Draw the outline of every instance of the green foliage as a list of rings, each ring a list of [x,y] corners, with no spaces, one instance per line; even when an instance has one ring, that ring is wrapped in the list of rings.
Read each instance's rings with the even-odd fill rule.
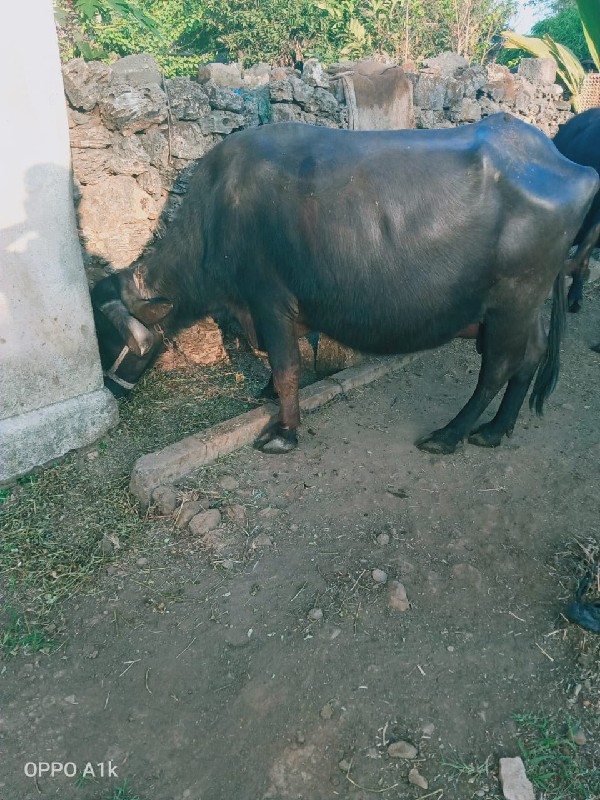
[[[78,55],[110,61],[117,57],[140,52],[152,53],[167,76],[195,73],[198,63],[222,57],[248,65],[259,61],[287,65],[314,56],[326,63],[339,60],[360,58],[376,52],[398,59],[407,58],[418,60],[449,50],[461,52],[469,59],[483,60],[498,34],[514,11],[516,0],[56,0],[60,11],[58,19],[63,59]]]
[[[530,30],[535,37],[541,38],[547,35],[560,42],[571,50],[580,61],[591,57],[585,38],[579,13],[576,7],[567,7],[556,14],[536,22]]]
[[[597,69],[600,71],[600,5],[598,0],[577,0],[577,3],[581,18],[587,44]]]

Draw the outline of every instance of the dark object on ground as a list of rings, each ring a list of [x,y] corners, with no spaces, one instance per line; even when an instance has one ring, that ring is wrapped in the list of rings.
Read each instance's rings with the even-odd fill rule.
[[[568,606],[565,615],[570,621],[589,631],[600,634],[600,601],[596,601],[591,603],[584,603],[582,600],[594,580],[598,581],[598,576],[600,572],[600,565],[594,565],[582,579],[579,584],[576,594],[576,600]]]
[[[593,108],[575,116],[561,126],[553,141],[560,152],[575,163],[592,167],[600,174],[600,108]],[[598,192],[583,223],[573,243],[579,246],[573,259],[568,265],[568,270],[572,275],[573,281],[568,294],[569,311],[576,312],[580,310],[583,296],[583,285],[589,274],[589,261],[592,249],[600,243],[600,192]],[[597,350],[600,345],[592,349]]]
[[[566,160],[539,130],[508,115],[497,113],[474,125],[442,130],[349,131],[292,123],[269,125],[232,134],[200,160],[178,215],[166,233],[139,262],[97,284],[93,292],[103,366],[109,378],[134,385],[160,346],[159,322],[167,334],[224,307],[238,317],[253,344],[268,354],[280,407],[278,423],[261,438],[260,446],[267,453],[283,453],[295,448],[300,419],[298,393],[300,366],[297,336],[316,330],[353,349],[380,354],[407,353],[438,347],[475,326],[483,363],[472,399],[448,425],[419,440],[418,447],[433,453],[451,453],[468,434],[475,445],[496,446],[512,431],[532,379],[538,372],[529,404],[539,413],[557,381],[565,307],[563,265],[599,185],[597,173]],[[507,388],[496,416],[471,434],[479,417],[505,384]],[[540,311],[551,286],[555,285],[549,336],[545,332]]]

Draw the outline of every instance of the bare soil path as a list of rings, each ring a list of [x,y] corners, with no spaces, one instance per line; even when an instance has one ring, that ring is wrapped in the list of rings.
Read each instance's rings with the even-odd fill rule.
[[[286,457],[267,456],[248,448],[187,479],[178,489],[180,499],[198,499],[223,511],[224,524],[201,538],[178,528],[171,516],[149,516],[144,546],[125,553],[87,596],[72,600],[64,609],[65,645],[49,655],[19,656],[5,661],[0,678],[0,799],[9,800],[48,798],[100,800],[126,779],[142,800],[326,800],[330,798],[501,798],[495,771],[499,757],[519,755],[519,715],[580,722],[588,740],[577,750],[587,766],[598,767],[600,697],[597,640],[560,616],[573,594],[588,552],[600,547],[600,356],[587,349],[600,338],[600,292],[591,288],[582,314],[569,320],[561,380],[542,421],[523,411],[513,438],[494,451],[468,446],[451,457],[434,457],[416,450],[413,441],[452,417],[473,390],[479,360],[472,343],[457,342],[437,352],[424,354],[395,376],[383,379],[305,418],[300,449]],[[25,777],[25,764],[42,761],[114,765],[118,778]],[[415,746],[413,759],[392,758],[388,746],[401,740]],[[392,582],[401,581],[411,606],[398,610],[398,588]],[[407,782],[413,768],[429,782],[427,790]]]

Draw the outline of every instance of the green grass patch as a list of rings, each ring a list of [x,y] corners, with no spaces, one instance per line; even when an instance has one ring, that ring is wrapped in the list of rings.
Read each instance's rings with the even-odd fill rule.
[[[596,746],[592,745],[589,749],[576,744],[571,737],[578,729],[578,724],[572,720],[561,723],[548,717],[531,714],[521,714],[514,717],[518,727],[518,740],[522,758],[529,778],[538,790],[542,792],[545,800],[595,800],[600,797],[600,764]]]
[[[109,794],[102,796],[102,800],[142,800],[142,798],[129,787],[128,781],[126,781],[119,786],[114,788]]]
[[[132,544],[142,541],[146,524],[128,490],[129,478],[135,459],[257,406],[257,396],[266,380],[267,373],[261,362],[246,351],[233,352],[231,364],[170,371],[155,369],[146,376],[129,399],[120,401],[120,425],[90,451],[70,454],[55,465],[20,479],[11,487],[0,490],[0,648],[3,653],[43,648],[48,645],[40,627],[49,622],[61,601],[91,589],[98,573]],[[10,598],[1,590],[9,586]],[[105,546],[107,539],[116,546]]]
[[[0,619],[2,623],[0,627],[0,655],[7,657],[20,652],[28,654],[50,649],[53,645],[52,640],[39,624],[30,622],[26,615],[12,607],[7,605],[0,612]]]

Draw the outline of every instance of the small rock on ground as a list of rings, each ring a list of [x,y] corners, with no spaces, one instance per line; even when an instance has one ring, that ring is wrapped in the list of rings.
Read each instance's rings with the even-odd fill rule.
[[[323,613],[322,609],[318,608],[312,608],[308,613],[308,618],[314,621],[321,621],[323,618]]]
[[[327,703],[321,708],[320,715],[322,719],[326,720],[330,720],[333,716],[333,709],[330,703]]]
[[[221,522],[221,515],[218,509],[210,509],[210,510],[197,514],[192,518],[189,524],[189,530],[195,535],[201,536],[217,528]]]
[[[225,476],[218,482],[221,488],[227,491],[233,491],[235,490],[240,486],[237,480],[231,476]]]
[[[235,504],[224,509],[224,514],[227,520],[235,525],[244,526],[247,519],[246,510],[244,506],[240,504]]]
[[[376,538],[377,543],[382,546],[389,544],[390,538],[389,534],[385,533],[380,533]]]
[[[173,487],[169,485],[162,485],[155,488],[152,493],[152,501],[159,514],[166,516],[173,514],[178,505],[177,495]]]
[[[416,747],[409,742],[400,740],[392,743],[388,746],[388,755],[392,758],[409,759],[413,759],[417,757],[418,751]]]
[[[513,758],[500,758],[499,777],[505,800],[535,800],[533,785],[526,776],[525,768],[521,758],[517,757]]]
[[[252,548],[266,547],[270,547],[273,545],[273,541],[271,537],[267,534],[263,532],[254,537],[252,541]]]
[[[383,570],[378,568],[372,569],[372,577],[375,582],[384,584],[387,580],[387,573]]]
[[[176,527],[180,529],[186,528],[193,517],[205,510],[205,506],[199,501],[188,501],[183,503],[179,513],[176,518]]]
[[[426,778],[420,774],[416,768],[412,768],[408,774],[408,782],[423,789],[427,789],[429,784]]]
[[[403,584],[398,581],[391,581],[389,585],[388,596],[388,606],[392,609],[403,612],[408,610],[410,604],[407,598],[406,590]]]

